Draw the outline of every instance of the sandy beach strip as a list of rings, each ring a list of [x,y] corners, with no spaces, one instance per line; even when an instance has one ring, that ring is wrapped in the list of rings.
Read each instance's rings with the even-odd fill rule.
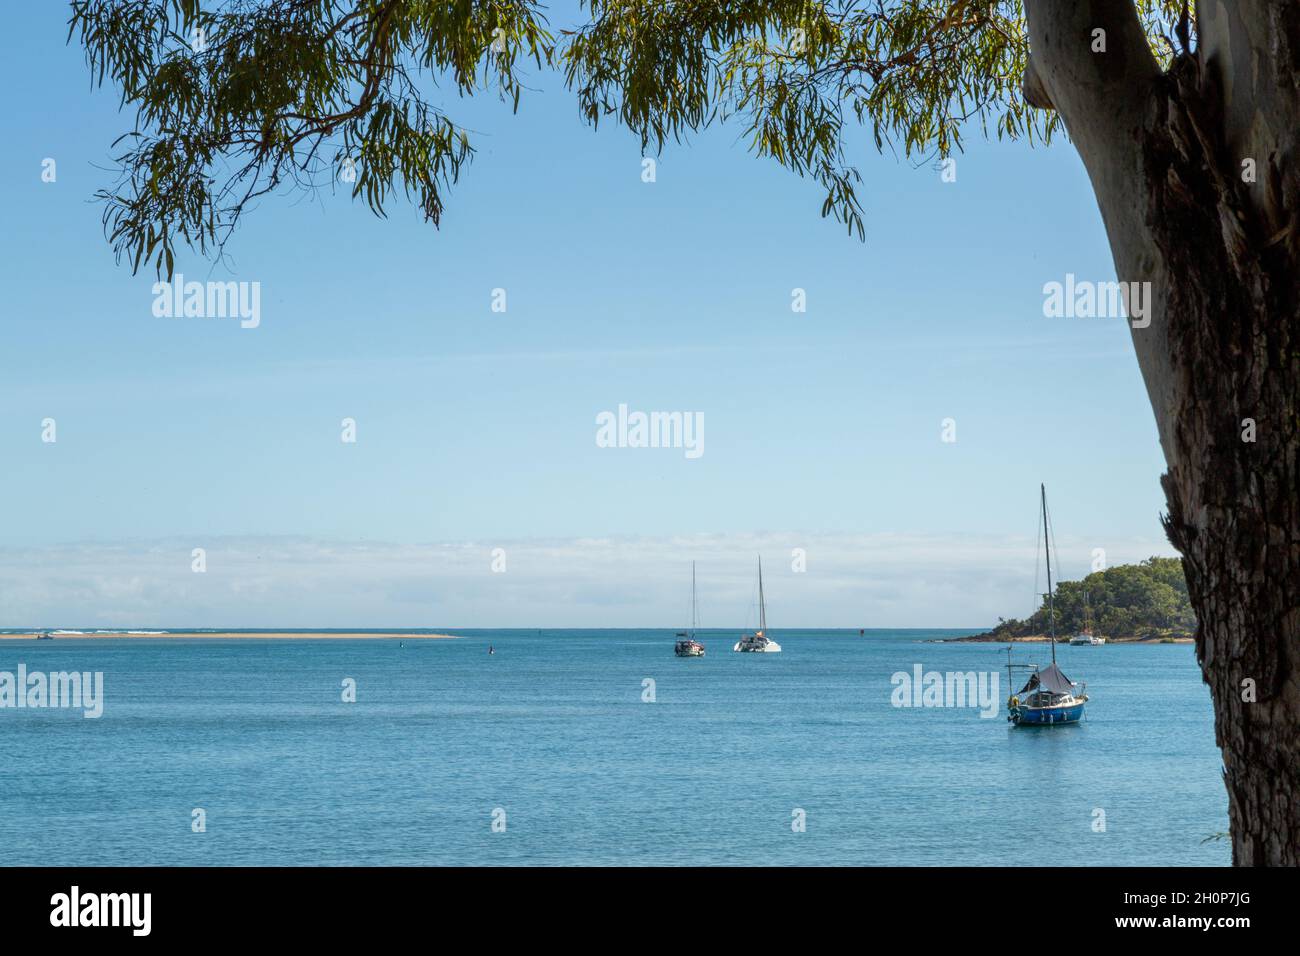
[[[164,633],[100,633],[52,634],[53,640],[128,639],[254,639],[273,640],[390,639],[413,640],[440,639],[458,639],[456,635],[423,633],[323,632],[215,632],[169,631]],[[45,632],[0,633],[0,640],[13,639],[35,639]]]

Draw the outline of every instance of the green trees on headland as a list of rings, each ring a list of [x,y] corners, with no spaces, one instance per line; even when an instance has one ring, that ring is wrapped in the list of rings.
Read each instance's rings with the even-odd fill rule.
[[[1091,613],[1093,633],[1111,639],[1133,639],[1193,636],[1196,624],[1181,563],[1177,558],[1152,557],[1138,564],[1121,565],[1091,574],[1079,581],[1063,581],[1056,584],[1054,597],[1057,638],[1065,639],[1083,629],[1085,622],[1085,593]],[[1026,637],[1048,633],[1048,610],[1045,596],[1038,610],[1027,620],[1001,620],[989,636],[1000,638]]]

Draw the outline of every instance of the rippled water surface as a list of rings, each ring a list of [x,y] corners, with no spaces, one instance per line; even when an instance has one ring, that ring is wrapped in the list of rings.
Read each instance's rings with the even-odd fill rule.
[[[74,711],[0,709],[0,844],[5,864],[999,864],[1031,861],[1085,864],[1227,865],[1227,842],[1202,840],[1228,825],[1210,702],[1188,644],[1060,649],[1062,668],[1091,694],[1086,723],[1071,728],[1013,729],[1005,722],[1006,672],[1001,670],[997,717],[983,720],[973,708],[894,708],[890,675],[900,671],[998,671],[1006,651],[994,645],[927,643],[941,631],[782,631],[780,655],[731,654],[735,632],[702,632],[709,656],[681,661],[672,656],[672,631],[473,631],[456,641],[115,639],[0,642],[0,671],[103,671],[105,714],[95,721]],[[357,702],[341,701],[344,678],[356,680]],[[191,832],[193,809],[206,812],[206,833]],[[1021,661],[1043,657],[1046,647],[1019,648]],[[806,814],[806,832],[791,829],[798,809]]]

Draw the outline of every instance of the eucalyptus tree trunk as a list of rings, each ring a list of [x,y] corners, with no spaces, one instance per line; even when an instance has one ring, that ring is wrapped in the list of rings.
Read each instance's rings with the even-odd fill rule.
[[[1229,803],[1234,864],[1300,866],[1300,426],[1300,0],[1200,0],[1196,52],[1181,51],[1166,73],[1153,58],[1131,0],[1026,0],[1031,56],[1024,89],[1031,103],[1058,111],[1090,175],[1121,282],[1150,282],[1149,325],[1133,322],[1132,336],[1166,457],[1167,534],[1180,553],[1198,625],[1195,650],[1212,695]]]

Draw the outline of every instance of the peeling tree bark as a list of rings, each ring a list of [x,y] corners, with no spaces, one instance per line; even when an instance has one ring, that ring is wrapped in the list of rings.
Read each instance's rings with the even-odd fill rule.
[[[1131,331],[1166,458],[1167,534],[1180,552],[1198,622],[1197,655],[1213,699],[1229,803],[1234,864],[1300,866],[1300,452],[1300,68],[1300,0],[1247,3],[1201,2],[1199,12],[1200,47],[1180,55],[1165,74],[1152,57],[1131,0],[1027,0],[1031,64],[1025,94],[1058,110],[1092,180],[1120,280],[1151,282],[1151,324]],[[1093,52],[1096,29],[1105,30],[1106,52]]]

